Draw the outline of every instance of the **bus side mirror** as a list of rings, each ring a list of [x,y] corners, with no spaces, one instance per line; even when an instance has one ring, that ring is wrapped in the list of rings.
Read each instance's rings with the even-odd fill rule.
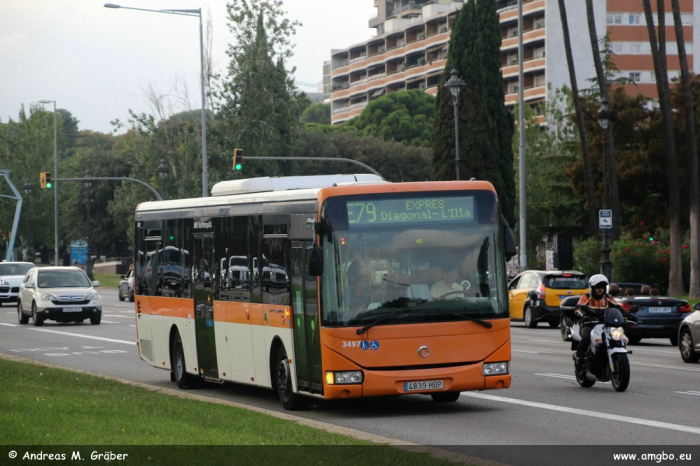
[[[323,272],[324,261],[323,254],[323,248],[319,246],[315,246],[311,248],[311,252],[308,265],[309,275],[312,276],[321,276]]]
[[[509,226],[505,219],[503,217],[502,222],[504,229],[504,252],[506,261],[508,261],[517,254],[517,250],[513,230]]]

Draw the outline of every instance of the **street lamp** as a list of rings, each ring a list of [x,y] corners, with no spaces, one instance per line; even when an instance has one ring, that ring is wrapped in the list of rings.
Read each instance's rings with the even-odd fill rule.
[[[59,255],[58,236],[59,238],[59,211],[58,188],[58,170],[57,147],[57,128],[56,105],[56,100],[40,100],[39,103],[44,104],[53,103],[54,127],[54,160],[53,187],[55,199],[55,265],[58,265]]]
[[[203,181],[203,197],[208,197],[207,149],[205,95],[204,56],[203,51],[203,32],[201,8],[197,9],[161,9],[157,10],[127,7],[110,3],[106,3],[103,7],[117,9],[121,8],[133,10],[171,14],[189,16],[199,16],[200,42],[200,69],[201,91],[201,105],[202,135]]]
[[[88,195],[86,196],[87,214],[87,231],[86,240],[87,244],[86,246],[86,250],[88,257],[89,261],[89,235],[91,231],[90,212],[90,196],[88,191]],[[84,176],[87,180],[83,183],[87,189],[91,188],[92,184],[89,180],[91,177],[89,170],[86,170]]]
[[[33,186],[27,178],[23,187],[23,188],[27,196],[27,203],[28,207],[27,214],[27,252],[30,259],[31,259],[31,221],[30,217],[31,213],[30,200],[30,194],[33,188]],[[34,262],[32,259],[30,262]]]
[[[156,169],[156,171],[161,179],[162,181],[163,190],[165,191],[165,180],[170,171],[170,169],[168,165],[167,164],[165,159],[161,159],[160,164]]]
[[[596,115],[599,124],[604,131],[603,146],[603,201],[602,210],[609,210],[609,174],[608,137],[612,127],[610,123],[616,116],[616,112],[610,109],[609,104],[609,100],[606,96],[601,101],[601,106]],[[603,228],[603,239],[599,264],[600,268],[600,273],[606,276],[609,282],[612,278],[612,262],[610,256],[611,249],[610,246],[610,228]],[[612,216],[611,221],[616,221]]]
[[[459,167],[460,163],[459,142],[459,128],[458,124],[459,118],[458,112],[459,102],[458,97],[461,90],[465,85],[465,82],[460,79],[457,75],[458,74],[457,70],[453,68],[451,72],[451,77],[444,85],[451,92],[454,111],[455,137],[456,155],[455,159],[456,167],[456,180],[460,180],[460,172]]]

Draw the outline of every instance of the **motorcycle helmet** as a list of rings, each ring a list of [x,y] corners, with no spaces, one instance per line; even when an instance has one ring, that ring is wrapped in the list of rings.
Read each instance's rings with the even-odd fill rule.
[[[602,274],[596,274],[592,276],[591,276],[589,280],[589,284],[592,291],[595,287],[596,286],[601,284],[606,286],[609,284],[606,276]]]

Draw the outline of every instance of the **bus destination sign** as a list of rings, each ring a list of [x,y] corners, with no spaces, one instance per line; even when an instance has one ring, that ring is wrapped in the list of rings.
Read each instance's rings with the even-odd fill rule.
[[[474,202],[474,196],[463,196],[459,197],[435,197],[416,199],[382,199],[347,202],[348,220],[350,225],[416,223],[442,221],[475,221]]]

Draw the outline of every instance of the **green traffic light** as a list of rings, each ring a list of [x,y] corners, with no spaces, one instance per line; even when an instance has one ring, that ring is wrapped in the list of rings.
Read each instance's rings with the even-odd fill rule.
[[[46,188],[49,189],[51,189],[53,185],[52,184],[51,182],[47,182],[46,184]]]
[[[237,170],[241,170],[242,168],[242,164],[238,163],[235,165],[235,169]]]

